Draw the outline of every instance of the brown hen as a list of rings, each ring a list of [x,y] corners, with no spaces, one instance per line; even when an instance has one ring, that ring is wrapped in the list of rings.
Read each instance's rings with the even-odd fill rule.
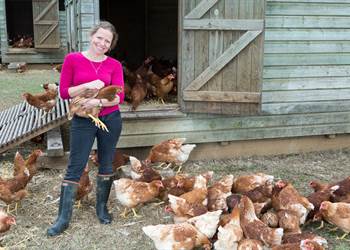
[[[108,132],[108,128],[106,126],[98,117],[101,107],[96,107],[89,109],[85,109],[82,105],[86,100],[90,98],[101,99],[106,99],[110,102],[114,100],[117,94],[123,91],[122,87],[114,85],[110,85],[97,90],[87,90],[72,99],[69,106],[69,110],[68,119],[72,119],[73,115],[76,114],[83,117],[89,117],[92,119],[96,126]]]

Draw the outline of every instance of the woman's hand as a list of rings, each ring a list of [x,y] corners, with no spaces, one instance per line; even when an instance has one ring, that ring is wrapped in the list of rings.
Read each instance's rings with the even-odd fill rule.
[[[100,104],[100,99],[90,98],[92,99],[85,99],[84,103],[82,103],[82,107],[85,109],[89,109],[98,107]]]
[[[98,79],[84,84],[83,84],[86,89],[100,89],[104,87],[104,82]]]

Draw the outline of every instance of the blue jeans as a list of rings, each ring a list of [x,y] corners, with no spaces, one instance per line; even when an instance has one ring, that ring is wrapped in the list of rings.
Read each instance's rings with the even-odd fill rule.
[[[114,112],[98,118],[108,127],[109,132],[104,131],[95,126],[93,122],[90,118],[84,118],[75,115],[72,120],[70,131],[70,154],[68,166],[64,180],[70,181],[79,182],[81,176],[88,161],[91,150],[95,137],[97,138],[97,144],[99,167],[98,173],[104,175],[113,174],[112,164],[116,145],[120,135],[122,127],[122,123],[120,111],[114,111]]]

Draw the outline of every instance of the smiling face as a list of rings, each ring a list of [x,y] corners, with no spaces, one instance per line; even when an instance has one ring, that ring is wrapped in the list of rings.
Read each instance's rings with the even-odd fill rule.
[[[112,43],[113,37],[113,33],[106,29],[100,28],[93,34],[92,35],[90,41],[90,49],[97,55],[102,55],[106,53],[110,48]]]

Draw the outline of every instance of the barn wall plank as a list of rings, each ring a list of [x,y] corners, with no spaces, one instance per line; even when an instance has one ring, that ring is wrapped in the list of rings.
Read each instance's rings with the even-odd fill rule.
[[[350,77],[321,77],[319,78],[298,78],[276,79],[265,79],[263,83],[263,91],[282,90],[302,90],[325,89],[344,89],[350,86]]]
[[[282,123],[289,121],[288,116],[284,115],[283,118],[274,116],[261,117],[259,118],[275,121],[273,122],[280,121],[280,126],[275,126],[269,127],[266,123],[262,122],[260,127],[249,127],[249,125],[241,121],[236,121],[236,123],[232,123],[232,127],[225,129],[216,129],[211,128],[208,130],[193,130],[199,126],[200,126],[203,121],[202,119],[192,120],[192,126],[187,130],[182,127],[180,130],[165,130],[163,133],[158,130],[164,127],[159,119],[159,126],[153,133],[140,131],[142,133],[136,134],[130,134],[123,130],[122,134],[117,147],[127,147],[150,146],[170,138],[181,137],[187,138],[187,143],[201,143],[221,141],[227,141],[274,138],[283,138],[303,136],[349,133],[350,129],[348,117],[346,118],[347,122],[343,122],[322,124],[317,124],[313,123],[310,125],[305,124],[299,125],[287,126]],[[135,121],[134,119],[133,123],[137,122],[138,123],[142,122],[141,127],[146,128],[144,121]],[[131,123],[126,122],[123,127],[131,127]],[[306,117],[302,115],[298,115],[295,119],[296,121],[300,118]],[[177,124],[180,126],[183,121],[176,119]],[[146,127],[155,126],[153,121],[151,125]],[[206,118],[203,120],[207,121],[210,119]],[[324,117],[330,114],[323,114]],[[212,128],[216,124],[211,124]],[[252,121],[251,118],[246,121]],[[218,118],[212,118],[215,120]]]
[[[350,41],[343,40],[337,41],[309,41],[266,41],[264,45],[264,49],[266,54],[292,53],[303,53],[307,54],[318,53],[350,53]]]
[[[283,66],[296,65],[294,66],[301,65],[350,65],[350,53],[320,53],[316,54],[304,53],[297,53],[289,54],[282,53],[278,54],[274,53],[275,54],[270,54],[266,53],[264,59],[264,66]]]
[[[307,41],[311,40],[313,41],[320,40],[318,41],[329,40],[347,40],[350,36],[350,29],[324,29],[326,28],[318,29],[301,29],[289,28],[287,29],[267,29],[265,39],[268,41],[303,41],[301,40]]]
[[[264,91],[262,94],[262,103],[272,103],[277,102],[281,103],[286,102],[298,102],[323,101],[344,100],[349,99],[350,95],[350,89],[345,88],[340,90],[338,89],[332,89],[314,90],[316,89],[308,90],[296,90],[290,91],[292,90],[282,91],[269,91],[271,92]]]
[[[318,112],[337,112],[349,110],[348,106],[350,102],[350,21],[350,0],[267,0],[266,17],[266,26],[264,54],[264,69],[262,91],[262,114],[291,114],[295,113],[308,114]]]
[[[350,101],[340,100],[342,101],[328,101],[306,102],[299,102],[277,103],[270,103],[262,105],[262,114],[290,114],[301,113],[309,115],[312,113],[321,112],[333,112],[338,113],[336,112],[346,111],[350,110]]]
[[[330,1],[321,3],[319,2],[274,2],[268,0],[269,4],[267,5],[266,14],[269,15],[299,15],[310,16],[314,15],[319,16],[329,16],[333,15],[340,16],[348,16],[348,10],[349,3],[335,3]]]
[[[350,65],[333,66],[335,65],[329,66],[324,65],[320,66],[276,66],[264,67],[264,79],[273,78],[281,78],[302,77],[350,77]]]
[[[122,135],[131,135],[154,134],[179,133],[183,132],[187,133],[192,132],[197,132],[210,133],[214,131],[223,131],[233,130],[266,128],[302,126],[323,125],[335,123],[348,123],[350,116],[350,111],[345,112],[333,113],[318,113],[305,116],[300,114],[282,115],[265,115],[261,116],[239,117],[208,116],[202,115],[196,117],[192,116],[163,119],[157,119],[157,123],[150,119],[127,120],[123,129]]]
[[[349,17],[319,16],[270,16],[266,21],[266,28],[350,28]]]

